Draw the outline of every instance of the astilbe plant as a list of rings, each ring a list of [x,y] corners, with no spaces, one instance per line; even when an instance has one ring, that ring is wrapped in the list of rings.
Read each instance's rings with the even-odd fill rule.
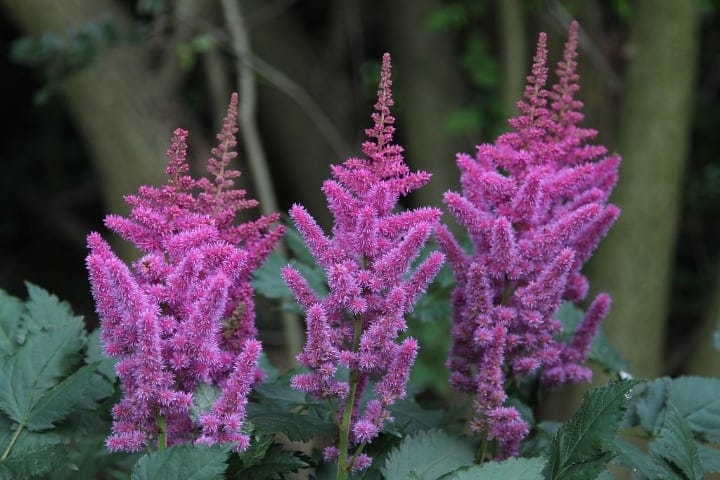
[[[523,101],[517,103],[521,115],[508,121],[515,131],[501,135],[494,144],[478,145],[475,158],[460,153],[456,159],[461,172],[462,194],[448,191],[443,199],[453,215],[469,233],[474,248],[468,255],[444,226],[437,230],[437,240],[447,255],[458,283],[453,295],[452,345],[447,363],[453,388],[475,394],[472,430],[498,442],[500,458],[518,454],[520,443],[528,432],[528,426],[515,407],[506,405],[506,389],[511,381],[536,374],[545,387],[555,387],[563,383],[589,381],[592,372],[583,365],[588,356],[590,344],[610,306],[610,297],[603,293],[595,298],[569,344],[556,341],[555,336],[563,329],[554,315],[562,301],[581,302],[588,293],[588,282],[580,270],[620,213],[617,207],[606,202],[616,182],[619,156],[606,156],[606,148],[585,143],[597,134],[594,130],[579,127],[582,103],[575,98],[578,87],[576,54],[578,25],[573,21],[562,59],[557,68],[558,82],[548,91],[546,37],[541,33]]]
[[[389,408],[395,400],[405,396],[408,377],[418,349],[417,341],[410,337],[398,341],[399,334],[406,329],[405,316],[445,262],[440,252],[431,253],[414,271],[412,266],[422,248],[438,224],[441,212],[433,207],[404,211],[395,211],[399,198],[429,182],[430,174],[425,172],[411,172],[403,159],[401,146],[392,143],[395,119],[389,111],[392,105],[390,55],[384,54],[377,100],[372,118],[374,126],[366,130],[368,140],[361,146],[366,158],[349,158],[344,164],[331,166],[333,179],[324,182],[323,190],[334,218],[332,236],[328,237],[304,208],[296,203],[290,211],[291,217],[317,262],[326,272],[329,288],[328,296],[319,298],[298,271],[288,265],[283,271],[284,280],[306,312],[307,342],[297,361],[312,372],[294,376],[293,387],[324,399],[340,398],[339,444],[324,451],[326,460],[338,462],[338,478],[345,478],[349,471],[361,470],[370,465],[372,459],[361,450],[379,434],[385,421],[391,419]],[[370,382],[375,382],[370,400],[361,408],[360,399]],[[349,378],[340,378],[338,366],[345,366],[349,372]],[[351,457],[349,450],[356,447]]]
[[[243,450],[250,440],[242,431],[247,397],[253,384],[263,377],[258,365],[261,346],[257,340],[250,275],[265,259],[283,234],[283,226],[276,226],[277,214],[242,224],[234,223],[239,211],[256,206],[257,202],[246,198],[243,190],[233,189],[233,179],[241,174],[227,167],[234,156],[238,98],[234,94],[207,168],[212,177],[195,179],[188,175],[186,130],[176,129],[167,155],[170,160],[166,170],[170,180],[161,187],[141,186],[137,195],[129,195],[124,199],[132,208],[128,218],[109,214],[104,221],[107,227],[135,245],[144,255],[129,268],[112,251],[109,245],[95,231],[88,236],[89,254],[87,262],[93,294],[100,319],[104,350],[107,355],[119,358],[116,368],[124,396],[113,409],[113,433],[107,440],[108,449],[136,451],[156,440],[158,447],[185,442],[205,443],[236,442],[236,449]],[[209,410],[191,419],[190,412],[195,390],[201,383],[220,387],[220,394]]]

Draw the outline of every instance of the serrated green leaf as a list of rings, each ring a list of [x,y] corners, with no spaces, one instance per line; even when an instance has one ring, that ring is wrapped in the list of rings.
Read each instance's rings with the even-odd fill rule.
[[[0,462],[0,468],[12,473],[9,478],[15,479],[35,477],[64,467],[67,463],[62,437],[51,432],[39,434],[26,431],[22,431],[19,435],[8,456]],[[4,452],[8,446],[6,440],[0,440],[1,451]]]
[[[9,354],[16,350],[18,344],[17,333],[21,316],[24,308],[23,302],[19,299],[10,295],[5,291],[0,288],[0,356]]]
[[[86,394],[86,400],[78,405],[82,408],[91,409],[96,408],[99,402],[109,397],[113,394],[116,381],[115,365],[119,359],[105,356],[102,352],[100,344],[100,330],[97,329],[88,335],[85,357],[85,363],[97,365],[95,371],[90,381]]]
[[[561,422],[553,421],[541,421],[533,429],[532,436],[523,442],[521,446],[521,455],[524,457],[532,457],[544,455],[550,450],[554,438],[562,424]]]
[[[55,422],[62,420],[82,401],[95,371],[95,365],[86,365],[70,375],[57,385],[49,390],[41,396],[35,406],[31,408],[26,417],[25,427],[33,431],[37,431],[52,428]]]
[[[673,379],[668,394],[668,399],[677,409],[681,416],[686,418],[691,429],[696,435],[711,442],[720,443],[720,379],[690,376]]]
[[[72,328],[68,325],[64,328],[30,333],[25,342],[12,356],[0,357],[0,408],[13,420],[21,424],[27,421],[31,412],[37,405],[43,395],[65,377],[76,360],[83,341],[80,334],[84,328]]]
[[[698,451],[703,470],[707,473],[711,473],[720,472],[720,449],[711,447],[701,444],[697,444]]]
[[[239,462],[240,467],[239,471],[257,464],[262,461],[271,445],[274,443],[274,437],[271,435],[264,435],[254,434],[250,444],[246,450],[238,454],[235,461]]]
[[[130,480],[175,480],[179,479],[196,480],[212,480],[221,478],[227,466],[225,462],[232,447],[228,444],[216,445],[209,447],[202,445],[195,446],[185,444],[173,446],[161,451],[143,455],[133,469]]]
[[[257,397],[260,403],[267,405],[273,405],[277,407],[277,410],[286,411],[291,409],[297,406],[306,404],[307,400],[306,394],[298,390],[292,388],[290,384],[290,379],[298,371],[291,371],[279,377],[274,381],[268,381],[256,386],[254,390],[253,395]]]
[[[592,342],[588,359],[611,371],[618,372],[627,369],[628,363],[611,345],[607,336],[601,328]],[[572,339],[574,331],[582,321],[584,317],[584,312],[572,303],[568,302],[563,302],[556,313],[556,318],[563,324],[563,331],[557,338],[564,342],[568,342]]]
[[[463,466],[471,465],[473,461],[473,450],[468,444],[439,430],[423,431],[415,436],[405,438],[397,448],[390,452],[382,469],[383,474],[387,479],[402,480],[410,479],[417,480],[434,480]]]
[[[86,364],[97,364],[97,372],[113,382],[116,377],[115,366],[119,359],[117,358],[107,356],[103,353],[100,338],[100,329],[96,329],[87,336],[87,341],[85,359]]]
[[[279,444],[273,444],[267,451],[261,462],[240,471],[238,477],[244,480],[266,480],[278,478],[283,474],[296,471],[301,468],[305,468],[309,466],[307,462],[297,456],[295,453],[285,450]]]
[[[469,467],[464,467],[456,471],[442,477],[442,480],[495,480],[499,479],[506,480],[543,480],[542,470],[546,462],[545,458],[511,458],[501,462],[488,462],[481,466],[477,465]]]
[[[705,477],[697,447],[688,423],[672,403],[668,402],[666,406],[665,420],[658,436],[649,442],[649,450],[654,457],[663,459],[683,472],[687,480],[701,480]]]
[[[631,400],[636,417],[637,416],[639,423],[648,434],[652,436],[656,435],[662,427],[664,420],[664,409],[671,381],[669,378],[661,378],[654,381],[646,383],[638,387],[637,392],[634,392]]]
[[[287,297],[293,296],[285,284],[280,273],[282,268],[289,263],[287,259],[276,253],[271,253],[264,264],[253,273],[251,284],[256,292],[268,298],[275,299]]]
[[[441,428],[445,423],[444,413],[440,410],[431,410],[425,409],[412,400],[404,399],[398,401],[390,408],[391,414],[394,420],[386,429],[392,428],[405,435],[413,435],[421,431]]]
[[[331,438],[335,433],[335,424],[311,414],[301,414],[279,411],[275,407],[254,403],[247,405],[247,420],[251,422],[257,433],[266,434],[274,434],[281,433],[285,435],[292,441],[307,441],[316,436]]]
[[[193,397],[193,402],[189,413],[192,420],[196,422],[201,414],[209,411],[221,393],[221,390],[217,386],[200,383],[196,388]]]
[[[593,388],[585,393],[582,405],[559,430],[553,442],[548,465],[546,469],[549,478],[553,480],[582,480],[595,477],[606,468],[607,462],[618,454],[614,440],[626,406],[628,393],[637,382],[626,380],[597,388]]]
[[[28,299],[25,305],[25,311],[22,317],[23,328],[28,331],[36,331],[41,329],[58,328],[64,328],[68,327],[77,330],[83,341],[85,336],[84,325],[82,317],[74,315],[69,304],[69,303],[59,300],[56,296],[37,286],[29,282],[25,283],[28,293]]]
[[[624,465],[630,469],[632,473],[632,478],[655,479],[661,478],[666,474],[664,469],[657,460],[649,455],[638,446],[628,441],[621,439],[617,439],[616,444],[621,452],[615,461],[620,465]]]

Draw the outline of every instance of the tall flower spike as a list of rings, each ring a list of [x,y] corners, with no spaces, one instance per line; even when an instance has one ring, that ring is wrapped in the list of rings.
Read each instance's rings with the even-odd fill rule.
[[[544,385],[554,387],[568,381],[587,381],[591,372],[580,364],[586,360],[590,343],[609,308],[609,296],[601,294],[591,306],[569,345],[554,340],[562,325],[554,318],[561,301],[583,301],[589,286],[580,269],[619,215],[618,207],[606,203],[617,178],[618,157],[601,158],[607,149],[585,143],[597,132],[579,127],[582,103],[573,97],[579,89],[576,57],[578,25],[573,21],[562,59],[557,66],[558,83],[547,90],[547,35],[540,34],[523,101],[517,103],[521,114],[508,121],[513,130],[500,136],[494,144],[479,145],[475,159],[461,153],[456,161],[461,172],[462,193],[445,193],[446,207],[469,232],[475,250],[467,255],[444,227],[437,229],[437,241],[448,256],[457,281],[453,299],[453,341],[447,363],[453,388],[475,395],[475,416],[470,426],[499,443],[498,458],[516,455],[528,428],[514,407],[504,405],[506,377],[538,376]]]
[[[412,266],[429,237],[437,227],[441,213],[437,208],[426,208],[395,212],[399,197],[427,183],[431,175],[425,172],[411,172],[403,159],[401,146],[392,143],[395,120],[390,111],[393,102],[391,90],[390,55],[384,54],[377,101],[362,149],[366,158],[350,158],[342,164],[331,166],[332,178],[322,185],[334,220],[331,238],[327,236],[302,206],[294,205],[289,214],[317,262],[326,271],[330,292],[323,298],[317,298],[297,271],[288,265],[283,272],[284,280],[306,312],[307,342],[297,361],[312,371],[293,378],[293,386],[321,398],[340,400],[341,421],[338,446],[325,449],[325,457],[338,462],[341,475],[369,467],[371,459],[359,451],[377,436],[390,416],[389,407],[405,394],[405,387],[417,349],[415,339],[407,338],[400,344],[398,334],[406,328],[404,316],[436,275],[444,262],[444,256],[438,252],[433,253],[413,271]],[[359,400],[369,379],[375,382],[372,398],[361,411]],[[349,369],[349,377],[339,378],[337,362]]]
[[[275,226],[280,215],[264,216],[253,222],[235,224],[238,211],[257,205],[256,200],[245,199],[245,192],[233,188],[233,179],[241,174],[228,166],[234,156],[238,96],[233,93],[217,146],[212,152],[207,168],[213,179],[195,179],[188,175],[187,150],[187,131],[176,129],[168,152],[167,183],[161,187],[141,186],[137,194],[127,196],[126,201],[132,208],[128,218],[108,214],[105,220],[106,226],[134,244],[144,255],[128,269],[96,232],[88,236],[89,255],[87,261],[91,284],[100,320],[105,354],[119,358],[117,369],[124,395],[113,411],[113,433],[106,443],[111,450],[139,450],[165,429],[168,444],[197,441],[202,443],[235,442],[238,450],[246,447],[249,439],[241,431],[245,413],[244,405],[251,387],[262,375],[257,364],[260,346],[254,338],[256,334],[250,275],[266,258],[283,233],[283,226]],[[194,423],[189,414],[195,390],[201,384],[221,386],[222,393],[214,406]],[[156,423],[156,414],[165,419],[165,425]],[[195,431],[202,431],[201,437],[195,438]]]

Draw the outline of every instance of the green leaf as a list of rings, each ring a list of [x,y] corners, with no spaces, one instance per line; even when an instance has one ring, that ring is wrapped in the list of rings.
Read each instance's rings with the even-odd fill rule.
[[[293,296],[285,284],[280,273],[281,269],[289,263],[287,259],[276,253],[271,253],[265,263],[253,273],[253,278],[251,283],[255,291],[268,298],[275,299]]]
[[[75,316],[72,311],[69,303],[60,301],[56,296],[37,286],[29,282],[25,282],[28,293],[28,299],[25,305],[25,312],[22,317],[23,328],[29,331],[36,331],[41,329],[60,328],[64,328],[68,327],[77,330],[83,341],[85,336],[84,323],[81,316]]]
[[[280,374],[277,368],[273,366],[268,357],[265,351],[263,351],[260,356],[259,365],[265,374],[264,382],[271,382],[277,380]]]
[[[85,363],[96,365],[95,371],[90,381],[86,394],[86,401],[80,404],[81,408],[91,409],[95,409],[100,401],[110,397],[113,394],[116,381],[115,365],[119,359],[105,356],[102,352],[100,344],[100,331],[97,329],[88,336],[85,358]]]
[[[588,358],[602,367],[608,370],[615,372],[626,370],[628,367],[628,363],[611,345],[607,336],[601,328],[593,340]],[[568,342],[572,339],[574,331],[582,321],[584,317],[584,312],[572,303],[568,302],[564,302],[559,308],[556,314],[556,318],[563,324],[563,330],[562,334],[558,335],[558,339],[564,342]]]
[[[477,465],[469,467],[464,467],[448,475],[442,477],[442,480],[494,480],[498,479],[507,480],[543,480],[542,470],[546,462],[545,458],[513,458],[500,462],[488,462],[481,466]]]
[[[193,397],[193,402],[189,413],[192,420],[196,422],[201,414],[209,411],[221,393],[221,389],[213,385],[209,385],[201,382],[196,388]]]
[[[310,465],[293,452],[285,450],[279,444],[274,444],[270,446],[261,462],[240,471],[237,477],[246,480],[265,480],[277,478],[282,478],[278,475],[297,471],[298,469],[307,467]]]
[[[262,435],[254,434],[249,446],[246,450],[236,455],[233,461],[238,462],[240,467],[237,471],[241,471],[246,468],[250,467],[257,464],[263,460],[269,448],[274,442],[274,437],[271,435]]]
[[[673,379],[669,389],[668,399],[677,409],[681,416],[686,418],[691,429],[696,435],[711,442],[720,443],[720,379],[690,376]]]
[[[209,447],[202,445],[194,446],[185,444],[173,446],[161,451],[143,455],[132,470],[131,480],[175,480],[179,479],[196,480],[206,480],[221,479],[227,466],[225,462],[232,447],[228,444],[216,445]]]
[[[284,434],[292,441],[308,441],[317,435],[326,438],[331,438],[335,433],[335,425],[331,421],[322,419],[312,414],[301,414],[279,411],[274,407],[262,404],[250,403],[247,407],[247,419],[253,426],[256,432],[263,434],[275,434],[280,433]]]
[[[13,355],[0,358],[0,407],[11,419],[23,425],[44,394],[66,376],[78,356],[78,352],[82,346],[84,328],[71,328],[68,324],[65,328],[55,329],[49,332],[42,331],[29,334],[24,345]]]
[[[711,447],[701,444],[697,444],[698,451],[701,463],[702,463],[703,469],[706,473],[711,473],[720,472],[720,449]]]
[[[390,409],[394,422],[391,424],[393,428],[406,435],[413,435],[421,431],[441,428],[445,423],[445,414],[440,410],[430,410],[424,409],[414,401],[405,399],[396,402]]]
[[[287,226],[284,237],[284,240],[296,259],[300,262],[309,265],[315,265],[316,262],[312,254],[305,244],[305,241],[296,228],[292,226]]]
[[[35,431],[52,428],[54,423],[63,419],[81,402],[89,386],[95,371],[95,365],[86,365],[67,377],[60,383],[46,392],[32,408],[27,415],[25,425],[30,430]]]
[[[622,453],[617,457],[616,462],[629,468],[634,473],[633,478],[640,477],[646,479],[656,479],[663,478],[666,474],[665,470],[656,459],[650,456],[638,446],[628,441],[621,439],[617,439],[616,444]],[[672,475],[670,478],[674,478]]]
[[[306,280],[309,286],[318,296],[322,297],[326,295],[328,291],[326,274],[324,270],[314,265],[309,265],[293,260],[290,262]]]
[[[525,457],[530,457],[544,455],[550,450],[554,438],[562,424],[561,422],[553,421],[543,421],[534,426],[534,430],[531,437],[523,442],[521,449],[521,455]]]
[[[18,331],[19,323],[24,307],[23,302],[19,299],[10,295],[5,291],[0,288],[0,356],[12,353],[17,348],[18,342]]]
[[[431,430],[404,439],[397,449],[390,452],[382,469],[383,474],[387,479],[402,480],[410,479],[417,480],[435,480],[444,475],[463,466],[472,465],[474,456],[472,448],[466,443],[439,430]]]
[[[713,343],[716,350],[720,351],[720,328],[714,332],[714,341]]]
[[[0,462],[0,478],[3,478],[2,471],[10,472],[4,477],[13,479],[33,477],[64,468],[67,463],[62,437],[53,433],[33,433],[24,430],[20,433],[7,458]],[[15,433],[3,428],[4,432],[0,437],[0,452],[5,452],[10,436],[4,433]],[[1,423],[7,427],[7,420]]]
[[[265,405],[272,405],[276,406],[278,410],[289,410],[300,405],[304,405],[308,402],[306,394],[291,387],[290,382],[291,377],[299,371],[295,370],[287,373],[279,377],[274,381],[267,381],[255,387],[253,394],[258,397],[259,402]]]
[[[705,477],[697,447],[688,423],[672,403],[667,403],[665,418],[661,431],[658,436],[649,442],[650,453],[655,457],[662,459],[681,470],[687,480],[701,480]]]
[[[594,478],[604,470],[608,462],[619,453],[614,441],[626,406],[628,393],[637,382],[626,380],[597,388],[593,388],[585,393],[582,405],[559,430],[553,442],[546,472],[551,480],[562,480]]]
[[[656,435],[662,427],[664,419],[664,407],[667,400],[668,391],[672,380],[668,378],[661,378],[654,381],[646,383],[640,386],[633,393],[631,401],[633,410],[639,423],[646,432],[652,436]]]

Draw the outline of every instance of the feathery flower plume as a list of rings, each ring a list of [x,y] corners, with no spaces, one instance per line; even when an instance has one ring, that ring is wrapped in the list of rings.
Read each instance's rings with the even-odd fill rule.
[[[583,301],[588,291],[588,281],[579,271],[619,215],[618,207],[606,203],[617,178],[618,156],[607,156],[605,147],[585,144],[597,134],[594,130],[579,127],[582,103],[574,97],[579,88],[576,70],[578,23],[572,22],[562,58],[557,69],[558,82],[548,91],[546,35],[541,32],[523,101],[517,103],[521,115],[508,121],[514,131],[501,135],[494,144],[478,145],[475,159],[460,153],[456,161],[461,171],[462,193],[446,192],[444,201],[459,223],[468,230],[475,250],[467,255],[443,225],[436,232],[438,242],[448,256],[458,283],[453,296],[453,342],[447,364],[454,389],[475,393],[475,416],[470,428],[499,443],[499,458],[517,455],[521,441],[529,429],[515,408],[504,404],[507,398],[504,388],[507,377],[537,374],[544,385],[553,387],[568,381],[586,381],[592,373],[583,365],[600,322],[609,312],[610,297],[601,293],[592,304],[569,345],[554,340],[562,325],[553,317],[562,301]]]
[[[384,54],[377,100],[372,118],[373,126],[366,130],[367,139],[361,147],[366,158],[349,158],[344,164],[331,166],[333,179],[326,180],[322,187],[335,220],[331,237],[327,236],[302,206],[294,205],[290,211],[291,217],[317,262],[326,271],[330,293],[319,299],[300,274],[291,266],[284,267],[283,274],[286,283],[306,312],[307,324],[307,344],[297,360],[312,372],[294,377],[293,386],[321,398],[337,398],[341,399],[340,438],[338,447],[330,447],[324,452],[327,459],[339,462],[341,474],[367,468],[372,460],[361,452],[363,445],[373,440],[380,432],[385,421],[391,419],[389,409],[396,399],[404,397],[407,380],[418,348],[416,341],[411,337],[399,342],[398,335],[407,328],[404,317],[441,268],[445,257],[439,252],[432,253],[413,271],[412,266],[426,242],[437,226],[441,212],[433,207],[394,212],[399,197],[426,184],[431,176],[425,172],[411,172],[403,160],[402,147],[392,143],[395,119],[389,111],[392,105],[390,55]],[[358,402],[368,381],[374,381],[373,398],[361,409]],[[350,378],[338,378],[337,365],[347,367]],[[355,444],[359,446],[350,459],[348,452]]]
[[[144,255],[129,268],[115,254],[97,232],[88,236],[89,255],[87,261],[92,290],[100,320],[105,354],[120,358],[116,368],[123,390],[123,398],[113,409],[113,433],[106,441],[111,450],[137,451],[157,438],[158,446],[193,441],[203,443],[236,442],[236,449],[247,448],[249,439],[242,431],[246,399],[252,387],[263,375],[257,364],[262,347],[257,340],[250,276],[264,261],[284,232],[283,227],[275,225],[280,215],[263,216],[252,222],[235,224],[236,214],[241,210],[257,206],[257,201],[246,199],[244,190],[233,189],[233,179],[241,174],[227,167],[234,156],[238,98],[233,94],[221,133],[206,167],[212,178],[195,179],[188,175],[186,130],[175,130],[168,154],[169,161],[166,172],[170,180],[162,187],[142,186],[136,195],[129,195],[124,199],[132,208],[128,218],[109,214],[105,220],[106,226],[137,247]],[[201,384],[217,385],[222,391],[215,404],[194,423],[189,414],[195,390]],[[195,428],[202,432],[201,438],[192,438]]]

